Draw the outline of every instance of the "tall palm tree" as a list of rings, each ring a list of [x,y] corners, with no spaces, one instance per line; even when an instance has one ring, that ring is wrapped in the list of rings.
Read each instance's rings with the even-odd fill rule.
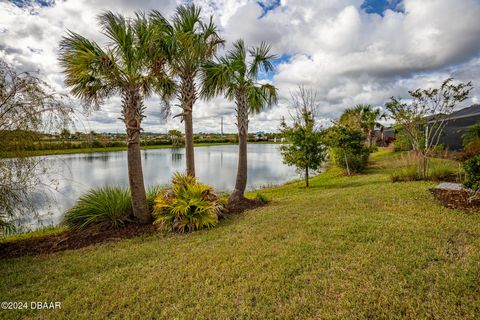
[[[210,98],[223,93],[228,100],[235,101],[237,115],[237,125],[239,137],[239,157],[237,174],[235,188],[230,198],[230,201],[239,201],[243,199],[247,181],[247,140],[248,132],[249,114],[259,112],[265,107],[276,103],[277,100],[276,89],[272,84],[258,84],[257,77],[260,70],[267,72],[272,71],[274,67],[270,61],[276,56],[269,54],[270,46],[263,42],[259,47],[247,49],[243,40],[238,40],[233,44],[233,49],[228,52],[225,57],[218,58],[218,62],[208,61],[203,68],[203,82],[204,84],[202,94],[205,98]]]
[[[105,99],[117,95],[122,96],[122,105],[121,116],[126,128],[128,149],[127,148],[129,182],[132,198],[133,215],[141,222],[148,222],[152,218],[148,212],[141,161],[140,144],[141,122],[145,115],[143,102],[145,98],[155,92],[165,97],[171,93],[172,84],[168,85],[170,81],[166,78],[163,66],[153,64],[150,56],[153,33],[148,21],[143,15],[137,14],[134,20],[107,11],[99,16],[100,25],[104,34],[110,41],[106,48],[102,49],[98,44],[70,30],[60,43],[60,62],[66,77],[65,82],[71,89],[71,93],[78,98],[88,107],[98,109]]]
[[[198,98],[198,86],[197,81],[202,64],[213,56],[219,46],[223,44],[224,40],[220,38],[211,16],[208,23],[204,22],[201,17],[201,9],[193,4],[178,6],[175,14],[170,22],[157,11],[153,11],[150,16],[152,23],[157,26],[157,32],[160,36],[156,40],[157,46],[167,53],[169,65],[169,71],[172,77],[176,80],[177,86],[177,97],[179,101],[182,112],[174,117],[180,116],[185,125],[186,171],[191,176],[195,176],[194,148],[193,143],[193,107]]]

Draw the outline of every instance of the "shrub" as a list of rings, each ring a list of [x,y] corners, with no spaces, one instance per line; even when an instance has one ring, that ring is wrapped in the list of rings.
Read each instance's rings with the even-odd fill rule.
[[[465,186],[474,190],[479,190],[480,188],[480,154],[477,154],[477,155],[468,160],[464,163],[464,168],[466,176]]]
[[[343,169],[347,169],[347,162],[348,164],[348,169],[352,172],[357,173],[362,171],[367,167],[370,151],[366,147],[359,150],[354,151],[350,150],[346,150],[341,148],[330,148],[330,155],[336,165]]]
[[[352,172],[361,172],[366,167],[371,150],[365,144],[365,135],[359,130],[337,124],[336,125],[326,130],[324,140],[325,144],[330,147],[330,156],[336,165],[342,168],[349,174]]]
[[[463,140],[463,144],[466,151],[471,154],[476,154],[480,152],[480,122],[477,123],[469,127],[462,136]]]
[[[263,194],[259,192],[257,192],[254,199],[261,202],[265,204],[269,202],[270,200]]]
[[[89,192],[79,198],[74,206],[66,212],[63,220],[64,224],[74,229],[83,229],[92,225],[106,225],[110,227],[119,227],[130,221],[132,213],[131,198],[128,188],[114,187],[107,187],[96,189]]]
[[[185,174],[175,173],[172,180],[172,185],[171,189],[164,190],[155,200],[155,208],[153,214],[156,219],[154,223],[159,225],[161,229],[168,231],[189,232],[205,228],[214,227],[218,222],[219,216],[224,209],[224,205],[219,196],[214,193],[212,187],[206,185],[197,181],[195,177],[192,177]]]

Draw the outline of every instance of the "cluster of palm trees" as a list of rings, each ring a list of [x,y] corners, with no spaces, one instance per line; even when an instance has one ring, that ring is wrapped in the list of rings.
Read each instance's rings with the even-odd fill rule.
[[[209,99],[220,94],[236,104],[237,122],[239,137],[239,159],[236,184],[230,200],[237,201],[243,199],[247,178],[247,138],[249,114],[276,103],[277,95],[275,86],[256,82],[259,71],[270,72],[273,68],[272,61],[275,57],[270,52],[270,46],[264,43],[255,48],[248,48],[242,40],[237,40],[224,57],[216,57],[219,48],[225,44],[211,18],[206,22],[202,17],[200,8],[192,4],[178,7],[170,21],[157,11],[136,14],[132,19],[107,11],[99,16],[100,26],[109,41],[105,48],[70,30],[60,43],[60,62],[64,70],[66,84],[70,87],[72,95],[79,99],[88,108],[98,109],[106,99],[119,94],[122,99],[121,118],[125,125],[128,143],[128,172],[134,216],[141,222],[149,222],[151,218],[147,205],[141,161],[140,146],[141,124],[145,114],[144,99],[157,94],[167,107],[173,99],[177,100],[182,112],[174,117],[180,117],[185,126],[186,170],[188,175],[195,176],[193,137],[193,111],[195,103],[199,98]]]

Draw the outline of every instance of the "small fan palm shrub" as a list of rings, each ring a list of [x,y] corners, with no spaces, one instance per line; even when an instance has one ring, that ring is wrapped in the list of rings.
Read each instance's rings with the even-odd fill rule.
[[[176,173],[173,177],[171,188],[163,191],[155,200],[155,208],[153,214],[155,218],[154,224],[159,225],[160,229],[167,231],[174,231],[182,233],[213,227],[218,223],[219,216],[224,210],[225,206],[224,202],[218,195],[213,192],[213,188],[202,183],[198,182],[196,178],[185,174]]]
[[[63,223],[73,229],[82,229],[94,225],[105,225],[109,227],[119,227],[130,221],[133,217],[130,189],[118,187],[110,187],[108,186],[92,190],[79,198],[74,206],[65,213]]]

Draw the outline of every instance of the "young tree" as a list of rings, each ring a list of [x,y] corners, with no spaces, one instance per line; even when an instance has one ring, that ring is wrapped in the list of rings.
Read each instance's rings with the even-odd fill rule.
[[[295,112],[291,115],[293,122],[293,126],[288,126],[283,118],[280,129],[282,137],[284,138],[286,143],[281,146],[280,150],[285,163],[296,167],[298,171],[303,173],[305,181],[305,186],[309,188],[309,172],[319,170],[325,159],[326,151],[322,139],[322,132],[316,128],[316,121],[315,117],[318,112],[318,103],[317,94],[315,91],[299,86],[298,90],[291,95],[290,103]]]
[[[168,59],[169,71],[176,83],[177,97],[179,101],[182,112],[174,117],[181,117],[185,124],[186,171],[190,175],[195,177],[195,170],[193,136],[193,107],[198,98],[198,85],[197,80],[203,64],[214,55],[218,47],[225,42],[218,34],[217,29],[211,16],[208,23],[204,22],[201,17],[201,9],[193,4],[178,7],[171,23],[157,11],[153,11],[150,16],[151,21],[156,27],[156,32],[157,36],[155,42],[157,49],[165,52]],[[167,103],[167,110],[169,106]]]
[[[324,142],[330,149],[329,155],[332,160],[340,167],[344,169],[349,176],[353,173],[362,171],[367,165],[370,152],[370,148],[365,145],[365,136],[361,130],[339,123],[335,123],[333,126],[325,130],[324,137]]]
[[[411,102],[404,102],[399,98],[391,97],[391,101],[386,104],[386,107],[396,124],[401,126],[418,158],[418,162],[417,173],[419,178],[427,178],[428,174],[428,170],[429,158],[433,149],[437,146],[442,133],[447,123],[448,117],[455,109],[457,105],[467,99],[472,88],[471,82],[454,84],[452,78],[448,78],[443,82],[439,88],[425,89],[417,89],[409,92],[411,98]]]
[[[47,182],[42,175],[45,167],[40,157],[27,157],[26,151],[32,142],[40,140],[40,131],[51,131],[65,127],[70,121],[73,112],[66,97],[57,93],[46,83],[40,79],[36,73],[18,72],[1,59],[0,61],[0,152],[8,152],[13,157],[0,161],[0,234],[15,229],[11,221],[15,217],[35,212],[35,207],[30,201],[31,192],[38,191],[37,187]]]
[[[202,95],[208,99],[223,93],[228,100],[235,101],[237,116],[237,125],[239,137],[239,156],[236,180],[234,191],[230,197],[230,201],[235,202],[243,200],[247,182],[247,146],[249,114],[259,112],[264,108],[276,103],[277,98],[276,93],[276,88],[272,85],[267,83],[261,84],[257,82],[258,72],[262,70],[268,72],[274,70],[271,61],[275,56],[269,53],[271,47],[263,42],[259,47],[247,49],[243,40],[239,40],[234,43],[232,50],[228,52],[226,56],[218,59],[218,62],[211,61],[206,63],[203,69],[204,74]]]
[[[72,94],[79,99],[88,107],[99,108],[105,99],[117,94],[122,96],[122,119],[125,125],[127,136],[127,150],[129,183],[132,197],[133,214],[140,221],[146,223],[150,221],[152,216],[148,213],[141,161],[140,144],[141,122],[145,116],[143,100],[154,92],[166,96],[172,87],[164,72],[164,66],[158,64],[159,60],[152,62],[149,55],[154,34],[146,18],[140,15],[133,20],[124,17],[107,11],[99,17],[103,33],[111,40],[106,49],[102,49],[98,44],[76,33],[69,31],[67,36],[62,39],[60,46],[60,61],[66,76],[66,83],[71,89]]]

